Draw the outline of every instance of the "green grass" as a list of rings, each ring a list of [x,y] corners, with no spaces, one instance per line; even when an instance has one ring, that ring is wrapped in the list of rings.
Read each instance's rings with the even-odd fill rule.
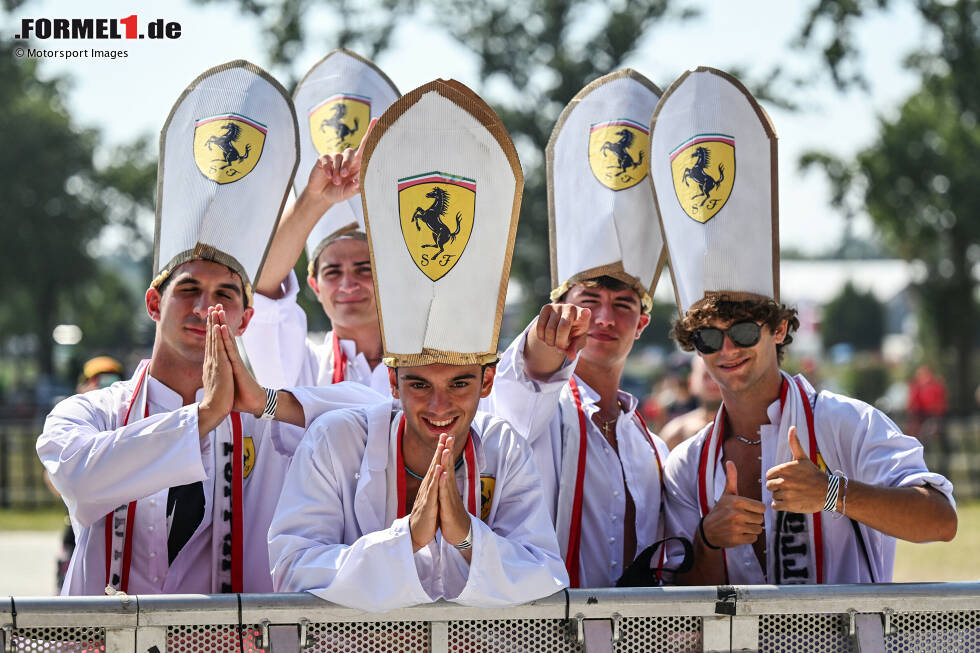
[[[63,506],[48,507],[31,510],[16,510],[12,509],[0,510],[0,533],[11,531],[56,531],[64,528],[66,511]]]
[[[953,541],[947,543],[939,542],[924,544],[916,544],[903,541],[898,542],[894,574],[894,582],[980,580],[980,500],[958,502],[958,532]]]

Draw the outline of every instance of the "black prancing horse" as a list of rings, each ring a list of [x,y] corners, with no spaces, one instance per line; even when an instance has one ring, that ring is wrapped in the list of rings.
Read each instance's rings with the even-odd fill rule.
[[[418,222],[423,221],[432,232],[433,244],[424,244],[420,247],[438,247],[439,254],[443,253],[444,247],[448,242],[454,242],[461,229],[461,212],[456,213],[456,231],[451,231],[441,218],[447,212],[449,196],[445,190],[436,186],[425,196],[433,199],[432,205],[426,209],[417,206],[411,219],[419,231],[422,229]]]

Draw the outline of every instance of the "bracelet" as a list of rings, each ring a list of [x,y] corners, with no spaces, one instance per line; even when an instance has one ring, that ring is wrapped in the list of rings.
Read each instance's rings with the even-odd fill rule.
[[[269,388],[265,388],[267,396],[267,401],[264,409],[260,417],[261,420],[268,421],[274,419],[278,402],[277,396],[278,390]]]
[[[462,541],[457,544],[453,545],[456,549],[461,551],[471,549],[472,547],[472,522],[467,533],[467,534]]]
[[[825,512],[835,512],[839,494],[840,481],[843,475],[831,474],[828,477],[828,485],[826,495],[825,504],[822,510]]]
[[[718,550],[722,548],[711,544],[706,537],[703,527],[704,516],[702,517],[699,523],[698,527],[701,539],[704,545],[708,548],[712,550]]]

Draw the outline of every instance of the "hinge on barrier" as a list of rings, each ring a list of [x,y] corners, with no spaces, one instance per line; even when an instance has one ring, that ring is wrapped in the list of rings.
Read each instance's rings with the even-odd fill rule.
[[[846,621],[846,627],[848,636],[854,637],[856,630],[856,622],[857,610],[852,608],[847,610],[845,619]]]
[[[271,623],[268,619],[264,619],[259,623],[260,633],[258,640],[256,642],[256,648],[263,650],[267,650],[270,646],[269,627]]]
[[[882,612],[883,626],[884,637],[888,637],[896,633],[892,620],[894,613],[894,609],[885,607]]]
[[[715,604],[715,614],[721,615],[734,616],[736,613],[736,606],[737,592],[734,586],[717,586],[717,594],[718,600]]]
[[[618,612],[612,614],[609,619],[604,619],[600,618],[587,620],[584,615],[580,613],[575,615],[575,621],[576,637],[577,643],[581,645],[588,644],[589,637],[602,637],[602,631],[592,631],[591,635],[587,635],[586,628],[586,621],[592,622],[591,628],[597,628],[604,629],[603,624],[597,624],[594,622],[611,622],[608,631],[610,640],[612,644],[618,643],[621,638],[621,625],[622,615]]]
[[[2,644],[4,653],[12,653],[13,649],[13,626],[8,624],[3,626],[2,631],[2,635],[3,639]]]
[[[298,622],[299,630],[299,643],[300,649],[305,649],[309,648],[314,644],[309,639],[308,630],[309,632],[309,620],[305,618],[301,618]]]

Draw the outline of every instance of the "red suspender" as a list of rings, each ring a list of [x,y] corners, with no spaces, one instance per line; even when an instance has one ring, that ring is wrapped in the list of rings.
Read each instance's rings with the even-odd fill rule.
[[[332,336],[333,364],[333,370],[332,383],[336,384],[344,381],[347,358],[340,345],[339,338],[334,330]]]

